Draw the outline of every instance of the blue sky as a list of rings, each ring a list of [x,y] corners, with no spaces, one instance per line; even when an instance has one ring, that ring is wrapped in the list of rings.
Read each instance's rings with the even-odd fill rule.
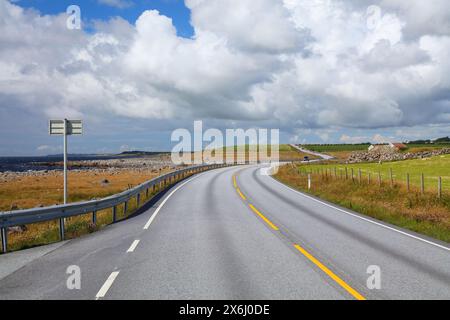
[[[25,8],[33,8],[38,10],[43,14],[55,15],[65,12],[68,5],[77,5],[81,8],[82,18],[88,25],[91,20],[108,20],[114,17],[119,16],[133,24],[144,10],[157,10],[162,14],[171,18],[179,36],[188,38],[193,36],[193,29],[190,23],[190,11],[185,5],[183,0],[111,0],[114,1],[123,1],[124,6],[119,6],[109,5],[98,0],[29,0],[19,0],[16,3]]]

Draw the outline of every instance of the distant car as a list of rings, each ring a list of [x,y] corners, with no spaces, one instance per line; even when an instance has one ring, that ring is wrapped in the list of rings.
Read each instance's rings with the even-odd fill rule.
[[[309,157],[307,156],[306,156],[303,158],[305,159],[303,160],[308,162],[309,161]]]

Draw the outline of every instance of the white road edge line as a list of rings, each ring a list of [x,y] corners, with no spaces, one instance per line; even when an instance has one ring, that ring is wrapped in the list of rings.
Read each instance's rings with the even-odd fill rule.
[[[134,240],[134,241],[131,245],[127,251],[127,253],[131,253],[134,252],[134,251],[139,243],[141,241],[139,240]]]
[[[158,207],[145,225],[143,229],[145,230],[149,229],[150,225],[151,225],[161,209],[173,194],[185,185],[195,179],[201,176],[207,172],[202,172],[204,173],[199,174],[188,180],[179,186],[170,193],[163,201]]]
[[[116,272],[112,272],[111,274],[103,285],[99,291],[96,296],[96,300],[97,300],[104,297],[112,285],[119,273],[119,271],[114,271]]]
[[[389,230],[394,231],[401,234],[406,236],[426,243],[440,248],[450,252],[450,248],[444,246],[436,243],[408,233],[388,226],[378,222],[371,220],[350,212],[329,204],[314,198],[292,188],[282,183],[275,179],[276,178],[271,177],[273,181],[274,181],[288,189],[302,196],[319,203],[323,205],[334,209],[346,214],[365,221],[379,226]]]

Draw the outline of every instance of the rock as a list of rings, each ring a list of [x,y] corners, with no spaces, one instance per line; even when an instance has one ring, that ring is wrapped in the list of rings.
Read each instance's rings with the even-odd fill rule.
[[[437,150],[430,151],[426,151],[415,153],[405,153],[393,152],[391,148],[380,148],[367,152],[353,152],[347,160],[347,163],[375,162],[380,162],[378,163],[393,161],[397,161],[413,159],[423,159],[441,155],[450,154],[450,148],[445,148]]]
[[[28,228],[24,225],[20,225],[20,226],[9,227],[8,230],[9,232],[14,233],[22,233],[26,231],[27,229]]]

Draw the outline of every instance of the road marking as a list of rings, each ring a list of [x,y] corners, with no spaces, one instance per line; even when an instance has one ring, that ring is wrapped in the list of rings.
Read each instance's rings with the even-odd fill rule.
[[[249,207],[262,219],[273,229],[276,231],[277,231],[280,229],[276,226],[268,219],[261,213],[251,204],[249,204]]]
[[[159,212],[165,204],[173,194],[185,185],[195,179],[201,176],[207,172],[204,172],[204,173],[197,175],[183,183],[171,192],[158,207],[150,218],[146,224],[143,229],[145,230],[149,229],[150,226],[158,214]]]
[[[97,300],[104,297],[112,285],[119,273],[119,271],[114,271],[116,272],[112,272],[97,294],[96,297]]]
[[[298,244],[293,244],[296,249],[326,274],[356,299],[359,300],[365,300],[367,299],[363,296],[344,281],[318,260],[307,251]],[[254,212],[262,219],[273,229],[276,231],[279,231],[279,228],[275,225],[260,212],[250,203],[249,206],[253,212]],[[239,188],[235,188],[240,195],[241,193]],[[234,180],[235,182],[235,178],[233,175]]]
[[[295,244],[294,247],[313,263],[318,267],[332,279],[337,283],[355,298],[358,300],[365,300],[367,299],[350,286],[348,284],[329,269],[313,256],[303,248],[299,245]]]
[[[365,221],[376,225],[384,228],[398,233],[417,240],[437,247],[445,250],[450,252],[450,248],[433,242],[411,234],[383,224],[364,217],[358,215],[342,209],[324,202],[307,195],[288,186],[280,182],[274,178],[271,179],[286,188],[302,196],[319,203],[323,205],[334,209],[346,214]]]
[[[134,251],[139,243],[141,241],[139,240],[135,240],[131,245],[127,251],[127,253],[131,253],[134,252]]]
[[[243,194],[239,188],[236,189],[241,198],[245,201],[246,201],[246,198]]]
[[[235,188],[238,188],[237,185],[236,177],[237,176],[233,175],[233,184]]]

